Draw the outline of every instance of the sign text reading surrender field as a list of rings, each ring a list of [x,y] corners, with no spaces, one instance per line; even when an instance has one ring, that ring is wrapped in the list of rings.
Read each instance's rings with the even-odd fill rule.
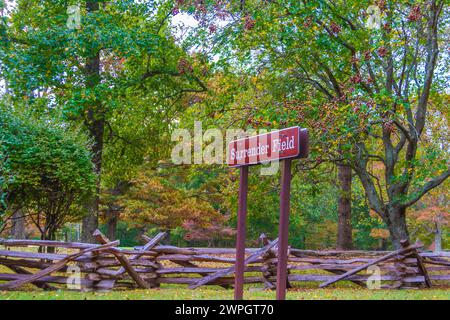
[[[308,153],[308,130],[297,127],[292,127],[264,134],[249,137],[233,141],[229,144],[228,151],[228,157],[227,162],[229,166],[234,167],[263,163],[276,160],[280,160],[288,158],[300,158],[307,157]]]

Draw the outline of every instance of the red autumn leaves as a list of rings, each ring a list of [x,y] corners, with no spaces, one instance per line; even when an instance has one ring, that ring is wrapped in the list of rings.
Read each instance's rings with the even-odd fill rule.
[[[415,5],[411,10],[408,16],[408,20],[411,22],[413,22],[418,21],[421,17],[421,10],[419,5]]]
[[[256,20],[251,17],[250,15],[246,15],[244,18],[244,28],[245,30],[249,30],[253,29],[256,23]]]
[[[180,74],[188,74],[193,72],[193,67],[190,63],[189,61],[184,58],[181,58],[178,63],[178,64],[177,68]]]

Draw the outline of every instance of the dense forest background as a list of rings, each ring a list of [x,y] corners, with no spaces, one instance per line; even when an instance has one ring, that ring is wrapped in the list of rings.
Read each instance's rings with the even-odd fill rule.
[[[298,125],[311,131],[311,158],[295,162],[291,194],[290,244],[296,248],[387,249],[397,246],[403,237],[421,241],[434,250],[448,248],[450,237],[450,169],[449,92],[450,16],[448,0],[309,1],[219,0],[88,1],[0,0],[0,237],[79,240],[92,241],[92,232],[98,227],[125,246],[137,245],[140,235],[169,230],[171,244],[199,246],[234,246],[239,172],[222,164],[173,164],[171,155],[178,141],[171,136],[178,129],[187,129],[193,137],[197,121],[204,129],[243,129],[269,130]],[[259,168],[250,168],[248,223],[248,246],[257,245],[261,232],[274,239],[278,234],[279,175],[260,175]],[[213,142],[205,135],[204,148]]]

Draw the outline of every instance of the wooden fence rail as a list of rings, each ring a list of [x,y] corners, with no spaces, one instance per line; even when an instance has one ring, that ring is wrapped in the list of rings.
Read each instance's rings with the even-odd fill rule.
[[[98,231],[94,234],[100,244],[92,244],[69,242],[30,240],[0,240],[0,290],[13,290],[29,284],[45,290],[61,289],[66,288],[80,290],[111,290],[115,288],[155,288],[163,284],[184,284],[193,289],[205,285],[217,285],[230,289],[234,283],[235,250],[224,248],[183,248],[158,244],[166,236],[163,232],[152,238],[144,237],[145,245],[131,249],[118,248],[119,241],[110,241]],[[404,242],[402,249],[393,252],[385,251],[373,251],[301,250],[290,247],[288,261],[288,287],[301,284],[312,286],[316,283],[324,287],[339,281],[348,281],[365,288],[368,281],[378,280],[382,288],[408,288],[429,287],[433,285],[450,285],[450,252],[420,252],[421,245]],[[259,285],[270,290],[276,288],[277,240],[271,242],[262,235],[262,248],[250,248],[246,250],[245,283]],[[374,266],[378,273],[368,272],[368,268]]]

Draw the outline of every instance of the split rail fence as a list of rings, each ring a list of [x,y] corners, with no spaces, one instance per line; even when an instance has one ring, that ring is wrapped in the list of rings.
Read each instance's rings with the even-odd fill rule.
[[[129,249],[119,248],[119,241],[111,241],[98,231],[94,234],[99,244],[74,243],[53,241],[31,240],[0,240],[0,290],[16,290],[25,285],[31,285],[45,290],[64,289],[64,288],[86,290],[107,291],[115,289],[156,288],[163,284],[183,284],[193,289],[206,285],[214,285],[232,289],[234,282],[235,249],[203,248],[183,248],[159,244],[166,234],[162,232],[152,239],[144,236],[145,246]],[[319,287],[325,287],[340,281],[347,281],[366,288],[368,283],[376,284],[378,280],[382,288],[416,288],[450,284],[450,252],[423,252],[420,244],[410,244],[405,240],[400,250],[390,252],[370,251],[322,251],[289,249],[288,262],[288,288],[305,282],[309,287],[319,282]],[[271,289],[276,288],[277,251],[278,239],[270,241],[262,234],[261,239],[261,248],[247,249],[245,264],[245,283]]]

